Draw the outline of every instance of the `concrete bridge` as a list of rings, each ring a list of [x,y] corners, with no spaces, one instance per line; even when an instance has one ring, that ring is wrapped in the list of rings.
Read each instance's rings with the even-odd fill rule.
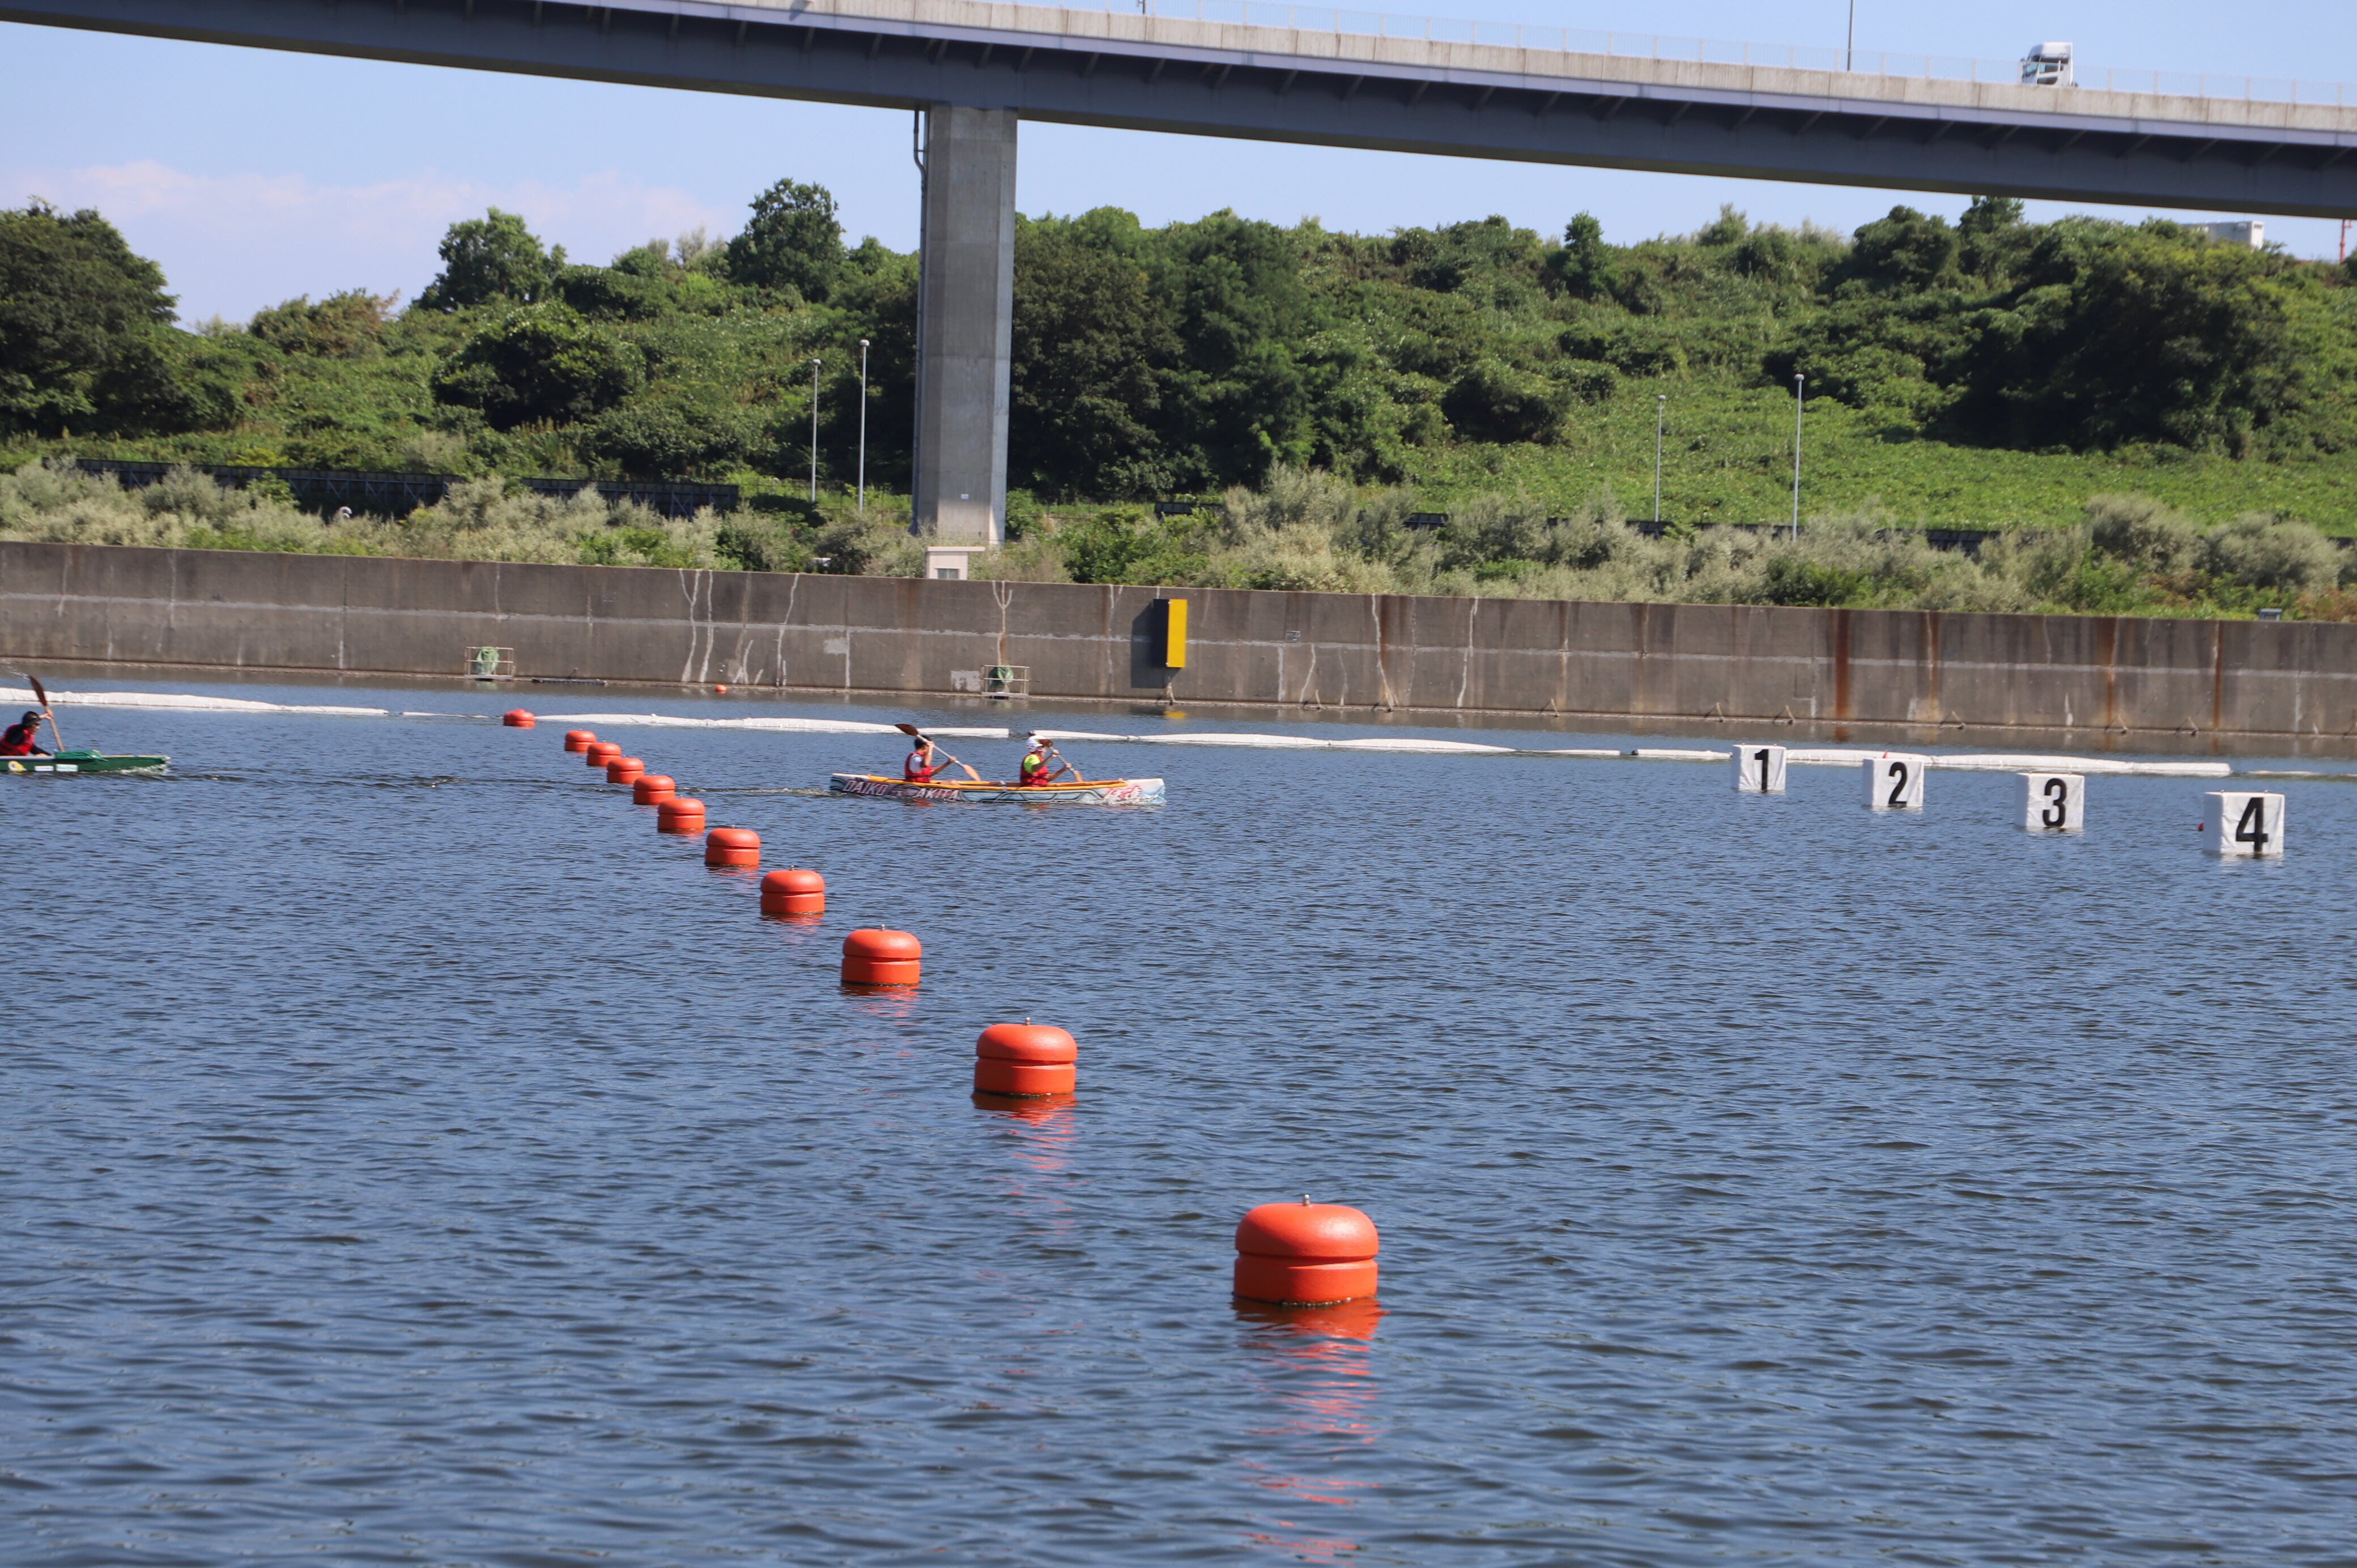
[[[1340,30],[1335,11],[1234,0],[1235,22],[961,0],[798,0],[790,4],[639,0],[588,6],[540,0],[0,0],[0,19],[397,61],[922,111],[925,174],[915,503],[919,531],[947,545],[995,542],[1003,528],[1017,126],[1021,119],[1519,161],[2266,214],[2357,217],[2357,92],[2234,97],[2055,87],[1813,69],[1790,50],[1727,46],[1724,58],[1674,59],[1574,49],[1559,30],[1442,22],[1412,38]]]

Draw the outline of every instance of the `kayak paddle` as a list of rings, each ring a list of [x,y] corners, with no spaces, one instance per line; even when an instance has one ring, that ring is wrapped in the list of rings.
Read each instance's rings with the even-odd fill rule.
[[[61,733],[58,726],[46,690],[39,679],[27,673],[26,677],[41,705],[60,751],[64,750]]]

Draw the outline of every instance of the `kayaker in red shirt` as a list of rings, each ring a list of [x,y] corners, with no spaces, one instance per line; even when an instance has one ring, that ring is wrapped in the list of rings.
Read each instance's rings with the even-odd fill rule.
[[[904,761],[904,780],[910,782],[923,783],[931,781],[947,765],[953,764],[963,769],[969,779],[980,781],[980,776],[972,767],[939,752],[931,740],[921,738]]]
[[[0,756],[20,757],[54,755],[39,745],[38,739],[38,727],[43,716],[39,711],[26,711],[20,723],[0,732]]]

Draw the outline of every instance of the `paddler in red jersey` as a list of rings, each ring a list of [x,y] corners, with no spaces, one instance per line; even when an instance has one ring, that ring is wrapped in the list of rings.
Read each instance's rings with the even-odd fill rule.
[[[39,711],[27,711],[23,714],[21,722],[0,732],[0,756],[19,757],[53,755],[50,751],[39,746],[38,737],[39,725],[44,715]]]
[[[979,781],[980,777],[970,766],[939,752],[931,739],[920,738],[904,761],[904,781],[917,783],[931,782],[946,765],[953,764],[963,769],[969,778]]]

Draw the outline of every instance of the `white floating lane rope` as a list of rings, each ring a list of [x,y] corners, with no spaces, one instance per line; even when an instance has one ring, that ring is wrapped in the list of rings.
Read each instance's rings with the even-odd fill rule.
[[[376,707],[287,704],[194,694],[108,692],[89,693],[58,691],[49,693],[53,704],[60,706],[102,707],[150,710],[207,711],[231,713],[283,714],[336,716],[390,716],[391,710]],[[32,690],[0,687],[0,705],[37,701]]]

